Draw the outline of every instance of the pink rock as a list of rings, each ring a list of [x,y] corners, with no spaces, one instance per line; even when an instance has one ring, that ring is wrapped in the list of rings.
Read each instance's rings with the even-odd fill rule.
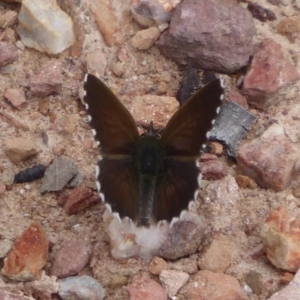
[[[149,272],[150,272],[155,275],[159,275],[163,269],[167,266],[167,262],[163,259],[159,257],[155,256],[152,260],[149,265]]]
[[[7,100],[8,101],[15,107],[19,109],[21,108],[22,104],[26,103],[25,93],[24,93],[23,89],[7,89],[5,92],[4,96]]]
[[[87,263],[90,257],[91,251],[90,246],[87,242],[83,241],[70,241],[64,243],[63,247],[59,250],[56,256],[52,269],[52,275],[57,276],[55,277],[62,278],[67,277],[73,275],[77,275],[84,267]]]
[[[193,278],[187,286],[187,299],[192,300],[201,300],[205,299],[214,300],[221,300],[225,299],[232,300],[249,300],[249,299],[240,286],[236,278],[227,275],[216,273],[211,272],[206,270],[202,270]]]
[[[271,188],[277,191],[283,190],[288,185],[292,178],[297,172],[297,167],[300,155],[300,149],[289,140],[284,131],[284,128],[277,124],[273,124],[264,132],[262,136],[252,141],[241,146],[238,151],[238,162],[248,176],[253,178],[261,187]]]
[[[0,67],[13,62],[17,57],[17,53],[15,49],[11,44],[4,42],[0,42]]]
[[[61,90],[63,80],[62,75],[62,67],[61,62],[55,61],[52,60],[44,64],[41,68],[38,74],[34,75],[30,78],[30,89],[34,95],[39,96],[47,96],[51,94],[57,93]]]
[[[40,276],[41,270],[47,262],[48,256],[48,240],[44,231],[41,225],[36,222],[32,222],[30,226],[25,230],[21,236],[17,238],[15,242],[13,247],[4,261],[4,266],[2,270],[2,274],[13,280],[20,281],[29,281],[37,279]]]
[[[201,172],[206,180],[219,180],[223,178],[227,175],[227,169],[225,165],[220,161],[216,160],[209,160],[205,162],[201,162],[200,167],[201,165]]]
[[[180,288],[188,281],[189,277],[190,277],[188,273],[180,271],[174,270],[162,270],[162,271],[159,276],[160,280],[165,288],[169,297],[171,298],[176,295]]]
[[[228,97],[229,100],[238,104],[247,109],[248,107],[247,99],[241,94],[239,92],[235,91],[234,91],[230,93]]]
[[[200,268],[214,272],[223,273],[228,269],[232,262],[234,251],[233,246],[228,237],[222,234],[217,234],[214,238],[210,245],[205,248],[201,253],[199,257],[198,264]]]
[[[132,282],[127,288],[127,289],[130,295],[130,300],[167,300],[167,294],[164,288],[156,282],[155,281],[148,278],[144,278],[139,275],[138,275],[134,277],[133,278]]]
[[[300,215],[297,216],[291,215],[289,211],[284,207],[280,207],[272,212],[262,227],[261,235],[265,250],[269,259],[276,267],[292,272],[296,272],[300,267]]]
[[[287,87],[300,78],[300,76],[290,59],[285,56],[282,47],[272,39],[269,38],[262,41],[255,53],[249,70],[245,77],[242,92],[247,98],[249,103],[260,109],[267,107],[285,98],[283,96]]]
[[[231,73],[246,65],[253,52],[253,44],[252,40],[255,33],[255,28],[252,16],[247,9],[243,8],[235,1],[212,0],[208,1],[204,0],[185,0],[177,7],[171,20],[169,29],[163,32],[157,43],[158,47],[165,56],[174,60],[180,64],[189,64],[195,67],[207,70],[213,70],[218,72]],[[226,24],[226,34],[224,34],[224,24]]]
[[[203,222],[196,223],[188,221],[179,221],[172,226],[170,230],[169,234],[167,238],[162,245],[159,251],[159,256],[160,256],[166,259],[177,259],[187,255],[194,254],[199,247],[203,239],[206,224],[203,220]]]

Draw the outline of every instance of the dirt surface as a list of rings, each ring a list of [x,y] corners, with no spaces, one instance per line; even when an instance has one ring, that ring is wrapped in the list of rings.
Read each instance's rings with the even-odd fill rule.
[[[86,1],[76,1],[72,14],[77,14],[84,33],[83,50],[79,57],[71,57],[68,50],[54,57],[28,48],[18,49],[18,60],[0,70],[1,102],[5,102],[7,113],[27,126],[30,130],[18,129],[0,116],[0,171],[11,170],[14,174],[35,164],[42,163],[48,165],[54,158],[54,149],[58,146],[62,147],[64,156],[71,158],[83,175],[85,184],[94,185],[94,166],[99,154],[95,142],[91,148],[90,142],[93,138],[87,122],[86,114],[79,98],[79,91],[86,68],[85,57],[87,53],[97,49],[102,51],[107,62],[104,78],[106,83],[117,93],[129,109],[132,105],[132,99],[138,95],[150,94],[160,82],[167,81],[168,85],[167,96],[175,96],[182,77],[182,70],[174,63],[164,58],[155,46],[146,51],[139,51],[133,48],[129,42],[134,33],[143,28],[134,22],[129,13],[129,1],[113,0],[111,6],[115,9],[116,17],[123,21],[120,33],[122,44],[131,58],[124,65],[124,74],[119,78],[112,73],[112,66],[117,60],[117,52],[120,46],[108,47],[102,39]],[[90,266],[86,267],[82,273],[93,276],[106,288],[107,299],[130,299],[125,287],[114,290],[107,287],[112,277],[119,274],[130,277],[141,270],[147,272],[149,262],[138,259],[130,259],[125,262],[118,262],[111,257],[109,243],[102,220],[104,205],[98,204],[74,216],[68,216],[57,203],[58,194],[48,193],[42,196],[39,191],[41,180],[27,184],[13,184],[0,197],[0,231],[1,237],[13,240],[23,232],[33,220],[40,222],[45,229],[52,246],[46,272],[50,270],[55,256],[64,241],[83,239],[91,243],[93,250]],[[264,281],[270,285],[270,294],[261,295],[258,299],[266,299],[279,288],[282,272],[271,265],[260,251],[261,239],[259,235],[261,225],[273,209],[281,205],[299,211],[300,199],[293,196],[292,190],[299,187],[300,177],[299,175],[286,190],[279,192],[257,188],[253,190],[240,189],[240,219],[236,222],[242,225],[229,237],[239,248],[233,264],[226,273],[234,276],[243,282],[244,274],[251,270],[255,270],[262,274]],[[247,138],[251,140],[261,134],[271,122],[283,123],[288,129],[293,142],[299,143],[299,121],[288,119],[281,114],[282,110],[293,111],[299,116],[298,98],[284,101],[262,112],[250,109],[258,118]],[[39,71],[42,64],[52,59],[63,62],[63,88],[59,94],[42,98],[32,96],[28,88],[28,78]],[[16,165],[9,160],[4,151],[4,142],[13,137],[21,137],[35,141],[39,153],[36,158]],[[255,20],[258,41],[266,37],[271,37],[281,44],[292,57],[299,71],[299,40],[293,43],[274,32],[274,23],[265,23]],[[27,104],[23,109],[17,110],[6,103],[2,95],[7,87],[21,87],[26,91]],[[297,13],[290,3],[285,6],[271,6],[278,17],[289,16]],[[51,122],[49,115],[40,113],[40,106],[43,99],[49,100],[49,111],[56,116],[56,122]],[[71,133],[65,130],[70,117],[76,128]],[[236,174],[236,166],[224,158],[232,175]],[[259,0],[258,3],[270,7],[267,1]],[[0,3],[5,9],[15,7]],[[43,138],[45,135],[49,138],[46,144]]]

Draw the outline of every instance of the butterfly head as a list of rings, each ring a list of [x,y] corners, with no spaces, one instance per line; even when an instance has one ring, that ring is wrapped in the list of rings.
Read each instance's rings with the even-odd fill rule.
[[[162,138],[161,137],[160,133],[162,132],[164,128],[161,128],[157,130],[155,128],[154,130],[153,121],[151,121],[148,128],[146,130],[141,136],[142,137],[146,137],[146,136],[150,137],[148,136],[154,137],[158,139]]]

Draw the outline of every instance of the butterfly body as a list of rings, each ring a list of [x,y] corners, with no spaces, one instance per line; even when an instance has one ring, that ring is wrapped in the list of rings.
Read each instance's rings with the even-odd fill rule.
[[[196,162],[200,150],[207,138],[207,133],[212,126],[212,122],[218,114],[218,109],[222,102],[223,89],[220,80],[215,80],[200,91],[181,107],[170,120],[161,135],[157,134],[151,124],[145,135],[139,136],[134,120],[128,111],[107,86],[94,76],[89,74],[85,78],[84,89],[87,112],[90,116],[90,126],[95,129],[94,134],[95,138],[99,143],[102,158],[98,163],[97,179],[100,193],[110,208],[112,212],[116,213],[122,218],[129,218],[138,226],[149,226],[164,220],[171,222],[174,218],[179,217],[182,211],[188,209],[189,203],[194,200],[194,194],[198,191],[199,177],[199,168]]]

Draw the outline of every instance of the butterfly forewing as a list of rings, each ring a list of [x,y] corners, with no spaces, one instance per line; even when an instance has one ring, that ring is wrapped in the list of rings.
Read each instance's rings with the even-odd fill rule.
[[[87,112],[90,115],[91,119],[90,123],[91,127],[95,129],[95,139],[100,142],[100,147],[103,154],[114,154],[121,155],[123,154],[130,155],[134,153],[136,145],[139,139],[139,136],[134,119],[129,112],[108,87],[96,77],[88,73],[85,78],[84,87],[85,94],[84,96],[84,100],[86,104]]]
[[[100,191],[104,196],[105,202],[109,204],[113,212],[117,212],[122,217],[126,216],[135,219],[138,208],[138,183],[139,181],[137,168],[135,162],[136,149],[139,139],[139,135],[133,118],[128,111],[108,87],[97,78],[91,74],[87,74],[84,83],[84,89],[85,93],[84,98],[86,105],[87,112],[90,117],[90,125],[95,131],[95,139],[100,142],[102,158],[98,163],[98,171],[97,180]]]
[[[189,100],[173,115],[162,134],[161,138],[166,152],[163,171],[156,183],[153,210],[154,219],[158,221],[164,219],[171,221],[173,217],[179,217],[181,212],[188,208],[190,201],[194,200],[194,196],[199,187],[198,175],[200,171],[196,164],[196,160],[203,145],[207,139],[207,132],[212,128],[212,122],[216,117],[223,98],[223,89],[220,80],[215,80],[206,86],[198,92]]]
[[[207,133],[212,127],[212,122],[216,117],[218,113],[217,109],[221,106],[222,100],[222,96],[224,91],[220,80],[216,79],[207,85],[199,91],[180,108],[171,118],[163,132],[161,138],[165,146],[168,156],[186,156],[190,157],[199,155],[199,152],[202,146],[205,142]]]

